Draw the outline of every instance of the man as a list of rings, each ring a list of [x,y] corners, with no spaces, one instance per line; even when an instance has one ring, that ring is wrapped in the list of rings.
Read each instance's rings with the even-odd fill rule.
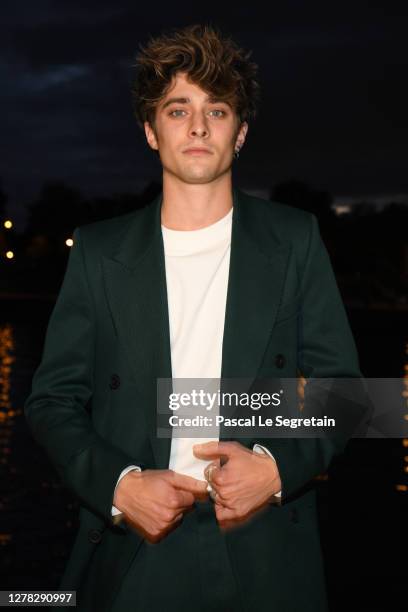
[[[158,437],[156,427],[157,379],[297,377],[360,376],[357,354],[330,264],[314,216],[276,203],[250,197],[232,185],[231,164],[244,144],[258,94],[256,67],[241,49],[210,27],[192,26],[152,40],[138,56],[138,75],[135,83],[136,113],[150,147],[159,154],[163,170],[163,193],[148,207],[122,216],[76,228],[64,281],[48,327],[43,356],[24,408],[35,438],[44,445],[65,483],[81,501],[80,529],[60,588],[77,590],[78,610],[117,611],[127,610],[302,611],[318,612],[327,609],[313,478],[327,469],[333,456],[344,448],[345,439],[211,439],[195,446],[201,440]]]

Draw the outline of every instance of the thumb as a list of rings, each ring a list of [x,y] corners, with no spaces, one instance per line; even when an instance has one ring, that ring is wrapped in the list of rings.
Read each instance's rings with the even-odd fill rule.
[[[234,444],[230,442],[222,442],[212,441],[206,443],[193,445],[193,453],[197,458],[208,459],[221,459],[221,466],[226,462],[231,455],[233,455],[236,450],[236,448]]]

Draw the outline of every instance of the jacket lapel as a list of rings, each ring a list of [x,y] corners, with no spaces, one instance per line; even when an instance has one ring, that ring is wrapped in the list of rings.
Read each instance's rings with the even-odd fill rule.
[[[234,204],[228,289],[223,342],[222,365],[222,389],[227,389],[229,378],[247,379],[239,387],[241,392],[248,390],[260,367],[275,321],[283,290],[290,250],[288,246],[281,243],[278,236],[271,234],[268,225],[262,217],[262,210],[250,196],[239,190],[234,190]],[[226,428],[221,428],[220,437],[225,440],[229,438]],[[245,440],[241,438],[240,443],[245,444]]]
[[[224,332],[222,363],[222,378],[234,377],[251,378],[256,377],[276,317],[285,279],[289,249],[267,233],[262,217],[248,195],[239,190],[234,190],[234,205],[231,244],[230,266]]]
[[[103,264],[107,296],[116,330],[126,353],[144,406],[139,409],[145,409],[149,423],[150,438],[157,468],[165,470],[168,466],[171,438],[158,438],[156,416],[157,393],[156,378],[172,378],[166,279],[163,243],[161,229],[161,211],[162,193],[152,203],[135,216],[113,257],[103,257]],[[135,408],[129,405],[130,411]],[[131,413],[128,421],[131,423]]]
[[[168,467],[171,438],[157,437],[157,397],[156,378],[172,378],[170,339],[164,252],[161,228],[162,192],[153,202],[134,217],[112,256],[102,258],[107,297],[115,327],[133,370],[134,377],[148,410],[150,436],[157,467],[162,470]],[[222,378],[254,378],[260,366],[274,323],[284,285],[289,249],[281,244],[278,237],[271,236],[262,220],[262,212],[250,196],[237,189],[233,189],[234,207],[233,211],[230,265],[222,353]]]

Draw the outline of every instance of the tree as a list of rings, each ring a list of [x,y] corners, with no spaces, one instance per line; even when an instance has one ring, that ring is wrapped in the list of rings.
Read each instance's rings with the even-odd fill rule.
[[[295,179],[291,179],[277,184],[273,189],[271,199],[286,204],[311,212],[317,216],[319,220],[327,220],[334,216],[331,207],[333,200],[329,192],[314,189],[305,182]]]

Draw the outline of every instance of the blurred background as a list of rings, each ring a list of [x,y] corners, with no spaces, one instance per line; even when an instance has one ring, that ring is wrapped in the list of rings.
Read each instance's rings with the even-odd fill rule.
[[[184,2],[156,4],[149,10],[129,1],[27,1],[1,2],[0,40],[0,589],[57,589],[77,527],[77,502],[61,485],[46,456],[31,438],[22,411],[42,350],[47,323],[63,278],[75,226],[119,215],[148,204],[160,190],[161,168],[133,117],[130,92],[133,61],[139,45],[164,30],[193,23],[211,23],[249,50],[258,66],[262,95],[259,116],[249,127],[247,140],[233,169],[235,184],[249,193],[312,211],[318,218],[323,239],[329,251],[359,351],[364,376],[408,378],[408,239],[407,69],[407,7],[393,2],[280,2],[267,7],[257,2],[196,8]],[[353,440],[344,453],[318,481],[320,520],[331,612],[345,610],[352,602],[362,610],[406,610],[408,439]]]

